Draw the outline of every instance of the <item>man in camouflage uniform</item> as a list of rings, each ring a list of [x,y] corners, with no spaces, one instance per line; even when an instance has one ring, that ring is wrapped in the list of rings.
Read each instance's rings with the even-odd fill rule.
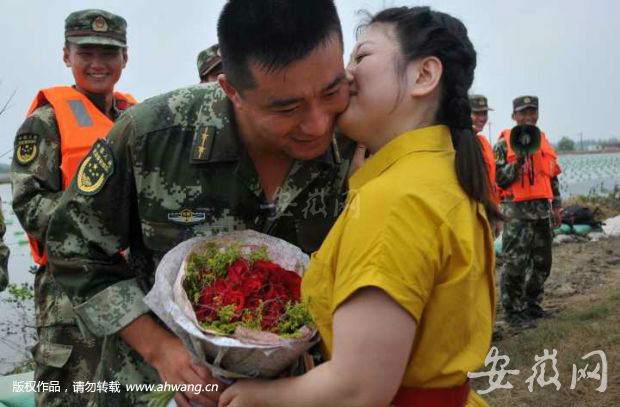
[[[2,211],[1,200],[0,203],[0,292],[4,290],[7,286],[9,282],[8,267],[8,260],[10,252],[9,248],[5,245],[3,238],[6,231],[6,228]]]
[[[222,61],[218,44],[215,44],[210,47],[200,52],[197,58],[197,67],[200,79],[200,83],[205,83],[217,81],[217,76],[222,73]]]
[[[74,109],[75,116],[85,132],[98,122],[112,123],[129,106],[112,91],[127,61],[126,42],[126,22],[122,17],[100,10],[85,10],[72,13],[65,19],[65,34],[64,61],[72,70],[75,81],[74,87],[59,87],[42,90],[35,99],[30,114],[17,132],[12,170],[13,208],[23,228],[29,236],[35,260],[39,265],[34,281],[36,325],[39,341],[32,351],[36,365],[34,379],[38,381],[59,381],[61,392],[37,392],[37,406],[85,405],[91,393],[74,393],[73,383],[91,381],[100,359],[100,341],[91,335],[84,337],[78,328],[69,298],[55,281],[47,265],[44,250],[49,220],[59,201],[63,190],[70,179],[66,164],[69,160],[65,146],[73,139],[82,139],[85,135],[79,131],[71,132],[59,125],[75,118],[55,111],[52,100],[43,98],[66,93],[86,98],[78,105],[79,99],[70,100],[71,106],[88,107],[100,116],[90,116],[87,109]],[[98,135],[105,138],[105,131]],[[88,151],[88,143],[82,154]],[[79,156],[73,162],[79,162]]]
[[[126,392],[125,383],[189,383],[205,385],[214,382],[207,368],[193,364],[181,341],[161,325],[141,300],[153,285],[155,269],[164,254],[180,242],[195,236],[207,236],[235,230],[251,229],[285,239],[309,253],[318,249],[342,208],[347,188],[348,159],[356,148],[350,141],[333,139],[334,116],[345,109],[349,97],[342,57],[342,33],[333,0],[298,0],[294,2],[242,0],[231,0],[224,6],[217,29],[226,78],[214,83],[183,88],[145,101],[121,117],[105,141],[98,141],[82,164],[73,184],[65,193],[51,221],[47,242],[52,270],[58,282],[66,288],[82,325],[96,336],[105,337],[97,380],[121,382],[121,393],[96,393],[96,406],[145,405],[139,392]],[[175,395],[178,405],[189,406],[189,400],[205,405],[215,405],[219,394],[186,392]],[[128,262],[118,252],[128,248]],[[276,65],[265,65],[265,61],[281,61]]]
[[[531,199],[515,202],[509,192],[503,191],[502,213],[506,218],[503,233],[503,265],[500,282],[501,290],[501,299],[504,310],[506,323],[517,325],[544,316],[544,312],[541,305],[544,293],[544,283],[550,273],[552,262],[552,223],[559,226],[561,203],[559,184],[557,177],[559,170],[552,147],[546,140],[545,134],[541,132],[541,155],[547,150],[550,161],[555,167],[554,172],[556,176],[548,177],[543,181],[550,183],[553,199]],[[504,130],[494,148],[496,164],[496,179],[499,187],[507,190],[522,182],[522,177],[527,177],[525,157],[517,155],[515,162],[509,162],[507,139],[510,130]],[[528,124],[536,125],[538,118],[538,98],[534,96],[522,96],[513,100],[513,118],[518,125]]]

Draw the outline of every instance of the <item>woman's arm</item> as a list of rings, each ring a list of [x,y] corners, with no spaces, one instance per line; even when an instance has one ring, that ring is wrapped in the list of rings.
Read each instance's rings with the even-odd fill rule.
[[[357,291],[334,312],[334,342],[332,359],[301,376],[270,381],[262,380],[253,380],[241,381],[227,389],[220,398],[220,406],[332,406],[336,405],[357,406],[369,405],[376,406],[389,404],[400,386],[410,355],[415,335],[416,323],[415,319],[382,290],[374,287],[367,287]]]

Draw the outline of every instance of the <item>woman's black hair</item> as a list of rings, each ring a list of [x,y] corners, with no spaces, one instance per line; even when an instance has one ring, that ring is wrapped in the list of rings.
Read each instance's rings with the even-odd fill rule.
[[[450,128],[452,141],[456,151],[455,166],[459,184],[470,198],[483,204],[491,221],[503,218],[491,197],[487,171],[480,143],[473,132],[468,91],[473,82],[476,63],[476,52],[467,34],[467,29],[461,21],[445,13],[434,11],[427,7],[398,7],[386,9],[373,16],[365,27],[377,23],[385,23],[393,26],[399,43],[402,56],[402,73],[409,63],[424,57],[435,56],[441,61],[443,68],[441,83],[442,95],[436,119],[437,123],[446,125]]]

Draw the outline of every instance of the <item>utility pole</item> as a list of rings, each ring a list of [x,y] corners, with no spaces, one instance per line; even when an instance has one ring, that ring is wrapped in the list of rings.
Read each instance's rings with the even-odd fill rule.
[[[581,132],[579,133],[580,137],[580,142],[582,152],[584,150],[583,141],[583,133]]]
[[[486,122],[488,123],[489,130],[488,135],[489,143],[490,143],[492,147],[493,145],[491,131],[492,133],[491,123],[492,125],[491,121]]]

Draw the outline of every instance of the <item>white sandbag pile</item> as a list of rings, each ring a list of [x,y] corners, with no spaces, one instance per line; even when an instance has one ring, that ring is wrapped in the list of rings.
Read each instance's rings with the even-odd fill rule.
[[[604,220],[604,226],[603,224],[602,228],[605,233],[606,234],[610,236],[620,236],[620,215],[618,215],[618,216]]]

